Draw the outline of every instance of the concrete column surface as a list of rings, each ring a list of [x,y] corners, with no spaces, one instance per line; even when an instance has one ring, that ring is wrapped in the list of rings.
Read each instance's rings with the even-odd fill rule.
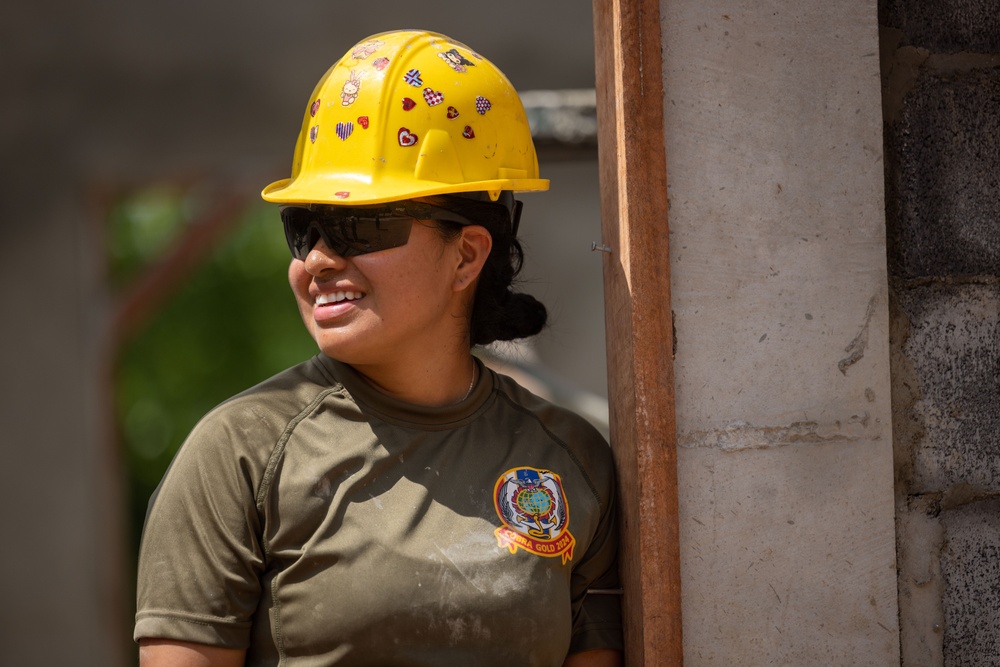
[[[676,0],[662,3],[672,296],[676,331],[676,376],[685,665],[886,665],[899,663],[895,559],[881,119],[876,4],[818,0],[717,3]]]

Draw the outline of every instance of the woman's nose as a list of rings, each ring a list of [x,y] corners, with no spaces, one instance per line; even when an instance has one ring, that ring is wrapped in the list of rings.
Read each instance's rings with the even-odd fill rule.
[[[345,258],[338,254],[330,248],[321,237],[307,255],[304,261],[306,271],[312,275],[319,276],[325,272],[330,271],[342,270],[346,264]]]

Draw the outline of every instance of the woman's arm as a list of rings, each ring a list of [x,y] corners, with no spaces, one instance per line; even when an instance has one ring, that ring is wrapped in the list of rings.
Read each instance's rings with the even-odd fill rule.
[[[161,639],[144,639],[140,641],[139,659],[140,667],[243,667],[245,659],[245,650],[216,647],[193,643]]]
[[[596,649],[581,652],[569,655],[565,661],[562,667],[622,667],[623,663],[623,657],[621,652],[609,649]]]

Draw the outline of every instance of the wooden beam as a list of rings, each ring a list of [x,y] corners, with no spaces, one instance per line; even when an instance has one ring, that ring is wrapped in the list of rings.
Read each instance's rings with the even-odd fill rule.
[[[673,335],[670,294],[669,240],[663,119],[662,57],[659,0],[593,0],[596,59],[596,79],[603,243],[610,248],[604,262],[611,438],[619,476],[622,536],[621,549],[627,666],[683,664],[681,613],[676,445],[673,369]]]

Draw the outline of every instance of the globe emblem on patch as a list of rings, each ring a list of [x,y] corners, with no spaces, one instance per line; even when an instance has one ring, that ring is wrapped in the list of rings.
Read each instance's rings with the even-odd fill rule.
[[[551,493],[546,489],[538,487],[520,489],[514,497],[514,504],[517,509],[529,521],[534,520],[536,524],[540,518],[548,518],[554,507],[554,503]],[[528,532],[536,537],[548,537],[548,532],[534,528],[529,528]]]

